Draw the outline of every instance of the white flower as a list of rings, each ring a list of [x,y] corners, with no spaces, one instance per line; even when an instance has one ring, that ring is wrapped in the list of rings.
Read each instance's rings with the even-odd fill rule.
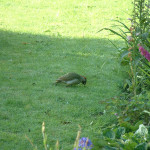
[[[142,124],[140,126],[139,124],[139,129],[136,131],[134,135],[139,135],[144,137],[144,139],[145,141],[148,134],[148,131],[146,127]]]
[[[132,36],[127,36],[127,39],[129,42],[133,40]]]

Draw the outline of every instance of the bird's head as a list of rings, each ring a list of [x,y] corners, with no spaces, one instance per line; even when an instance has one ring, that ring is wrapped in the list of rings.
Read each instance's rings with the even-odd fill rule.
[[[86,77],[83,77],[82,84],[86,85],[87,80]]]

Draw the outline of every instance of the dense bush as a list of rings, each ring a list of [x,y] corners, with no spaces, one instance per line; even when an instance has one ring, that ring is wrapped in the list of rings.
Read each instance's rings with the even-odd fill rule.
[[[149,141],[150,139],[150,128],[147,127],[142,124],[140,124],[135,131],[128,131],[127,132],[126,127],[119,127],[114,125],[114,127],[110,128],[108,128],[104,129],[101,133],[101,138],[94,141],[94,149],[96,150],[100,149],[107,150],[145,150],[148,146],[147,141]],[[136,127],[132,126],[130,126],[134,128]]]

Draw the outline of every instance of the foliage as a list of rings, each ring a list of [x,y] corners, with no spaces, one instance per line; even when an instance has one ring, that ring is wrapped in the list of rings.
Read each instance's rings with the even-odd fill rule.
[[[104,28],[99,31],[99,32],[103,30],[108,30],[112,33],[122,38],[125,42],[125,47],[123,48],[119,48],[120,55],[121,59],[121,64],[124,65],[128,65],[129,67],[128,73],[129,75],[129,79],[127,79],[124,88],[127,92],[129,92],[131,96],[139,94],[145,90],[146,89],[150,89],[150,8],[150,3],[146,0],[134,0],[133,3],[133,12],[131,18],[127,19],[131,21],[131,26],[129,27],[125,24],[124,23],[117,20],[115,21],[120,24],[118,25],[117,26],[119,30],[120,31],[116,31],[112,29],[108,28]]]
[[[126,131],[129,132],[129,131],[133,131],[137,130],[137,126],[142,123],[143,124],[147,126],[149,126],[150,124],[150,100],[149,102],[150,97],[150,93],[148,90],[147,93],[139,95],[128,100],[125,100],[118,97],[119,98],[115,98],[108,100],[104,102],[102,102],[106,104],[105,108],[105,112],[106,112],[112,115],[115,115],[117,119],[117,124],[122,127],[126,127]],[[134,129],[132,125],[136,125],[134,127]]]
[[[148,150],[150,139],[150,100],[149,102],[150,97],[150,93],[148,90],[146,94],[141,94],[129,100],[125,100],[120,97],[116,98],[116,97],[111,99],[104,102],[102,102],[106,104],[105,111],[107,113],[111,115],[113,115],[112,114],[116,116],[117,121],[116,123],[111,125],[112,126],[105,126],[100,130],[101,134],[99,138],[94,140],[93,142],[95,150],[100,148],[114,150],[128,150],[132,149],[137,150]],[[106,142],[101,142],[104,141]]]
[[[146,150],[146,147],[148,147],[148,142],[146,142],[150,140],[150,126],[148,127],[147,127],[142,124],[141,123],[136,131],[132,131],[128,132],[126,131],[126,127],[117,126],[111,127],[113,128],[108,128],[104,129],[101,133],[101,137],[99,139],[95,139],[94,142],[95,150],[102,148],[105,150],[132,150],[130,149],[139,150]],[[101,140],[106,141],[102,144],[101,144],[97,141]]]

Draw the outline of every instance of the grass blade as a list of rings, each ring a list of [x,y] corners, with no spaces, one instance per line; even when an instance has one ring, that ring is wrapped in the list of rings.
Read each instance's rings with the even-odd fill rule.
[[[99,32],[100,32],[104,30],[107,30],[120,37],[126,41],[127,42],[128,42],[126,38],[127,37],[125,37],[117,32],[111,29],[107,28],[104,28],[98,31]]]
[[[122,22],[117,20],[113,20],[123,25],[123,27],[127,29],[129,31],[131,30]]]
[[[119,49],[112,41],[108,39],[109,42],[118,50]]]

